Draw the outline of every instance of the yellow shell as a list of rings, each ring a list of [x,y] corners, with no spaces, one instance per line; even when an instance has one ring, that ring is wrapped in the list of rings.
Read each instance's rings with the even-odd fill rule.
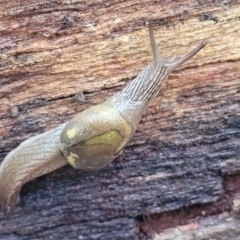
[[[106,166],[112,161],[131,138],[133,136],[134,132],[132,125],[125,120],[114,108],[109,106],[106,104],[102,104],[91,107],[80,113],[69,122],[64,129],[60,137],[59,147],[67,160],[74,168],[89,170],[97,170]]]

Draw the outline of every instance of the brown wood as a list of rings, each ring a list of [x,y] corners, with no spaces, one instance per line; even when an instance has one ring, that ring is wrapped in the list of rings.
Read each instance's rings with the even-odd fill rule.
[[[240,235],[240,228],[239,230],[240,223],[239,216],[240,198],[239,194],[234,197],[233,211],[229,213],[227,211],[222,213],[218,215],[214,215],[209,217],[205,217],[201,219],[193,219],[185,225],[179,226],[175,228],[171,228],[159,234],[155,234],[153,240],[170,240],[174,239],[185,240],[194,240],[199,239],[197,240],[212,239],[219,239],[238,240]]]
[[[107,168],[98,172],[85,173],[75,170],[68,166],[26,184],[21,191],[21,200],[12,218],[6,218],[0,212],[0,239],[130,239],[147,238],[135,224],[141,217],[173,210],[186,206],[215,202],[227,192],[224,186],[225,177],[230,174],[238,175],[240,171],[239,141],[240,105],[240,37],[240,1],[138,1],[134,0],[118,1],[45,0],[41,1],[26,0],[16,1],[10,0],[6,1],[0,0],[0,102],[0,159],[25,139],[54,127],[68,120],[78,112],[104,100],[124,87],[126,83],[135,77],[152,59],[149,43],[148,32],[144,24],[147,19],[153,20],[154,30],[160,51],[165,57],[188,52],[206,38],[210,39],[209,44],[200,52],[167,80],[158,96],[147,109],[135,137],[119,157]],[[74,95],[83,90],[86,100],[79,103]],[[15,105],[18,109],[18,115],[14,109]]]

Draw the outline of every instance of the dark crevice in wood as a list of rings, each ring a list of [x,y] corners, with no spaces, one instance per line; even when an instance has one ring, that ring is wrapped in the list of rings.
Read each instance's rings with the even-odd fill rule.
[[[184,225],[188,224],[193,221],[215,215],[218,215],[226,211],[231,213],[233,201],[233,197],[236,193],[240,193],[240,177],[239,173],[234,175],[230,175],[224,176],[223,181],[223,185],[224,191],[217,201],[215,202],[204,204],[198,204],[187,207],[184,207],[178,210],[171,211],[158,214],[141,215],[135,218],[137,227],[139,232],[140,239],[148,239],[152,237],[156,233],[162,232],[167,229],[176,227],[180,225]]]

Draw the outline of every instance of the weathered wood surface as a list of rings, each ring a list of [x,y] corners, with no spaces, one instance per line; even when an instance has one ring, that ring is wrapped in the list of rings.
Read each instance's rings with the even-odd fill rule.
[[[30,0],[12,1],[0,1],[0,101],[0,157],[1,161],[7,153],[26,138],[54,127],[72,117],[78,112],[94,104],[99,103],[119,90],[139,73],[152,59],[150,52],[148,33],[144,23],[149,18],[153,20],[156,36],[160,51],[166,57],[187,52],[205,38],[210,38],[209,44],[200,53],[172,75],[164,85],[159,95],[147,110],[142,120],[138,131],[129,145],[117,159],[107,168],[99,172],[87,173],[74,170],[69,166],[65,167],[25,185],[21,193],[22,198],[13,216],[7,220],[0,212],[0,239],[129,239],[148,238],[136,226],[136,220],[142,216],[165,212],[188,206],[216,201],[225,194],[224,181],[226,175],[240,173],[239,146],[240,100],[240,1],[234,1],[118,1],[36,1]],[[19,108],[19,116],[12,118],[8,104],[8,99]],[[86,101],[80,104],[76,101],[75,94],[84,90]]]
[[[222,239],[235,240],[239,240],[240,231],[239,226],[240,226],[240,222],[238,218],[232,218],[228,216],[222,219],[221,220],[221,216],[214,216],[203,219],[197,222],[189,223],[188,225],[179,227],[175,229],[171,229],[161,234],[155,235],[154,240],[171,240],[175,239],[182,240],[201,240],[210,239],[215,240]],[[234,227],[234,232],[233,230]]]
[[[182,240],[197,240],[195,239],[202,240],[208,239],[215,240],[223,239],[234,240],[240,240],[240,227],[239,229],[240,223],[239,215],[240,207],[240,195],[239,195],[234,197],[233,206],[233,211],[229,212],[224,212],[218,215],[208,217],[201,219],[195,219],[185,225],[179,226],[175,228],[169,229],[159,234],[155,234],[153,240],[171,240],[175,239]]]

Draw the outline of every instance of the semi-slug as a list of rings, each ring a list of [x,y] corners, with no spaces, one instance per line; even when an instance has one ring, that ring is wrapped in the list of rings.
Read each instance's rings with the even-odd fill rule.
[[[183,63],[192,57],[206,45],[207,41],[205,40],[197,47],[193,51],[182,57],[178,57],[174,56],[171,60],[166,60],[159,54],[153,33],[152,27],[149,24],[149,32],[151,45],[154,61],[144,68],[140,74],[121,91],[117,93],[101,104],[89,108],[79,113],[71,120],[67,123],[62,124],[56,128],[26,140],[8,154],[5,158],[0,166],[0,202],[2,210],[6,214],[12,213],[15,207],[22,185],[31,180],[61,167],[69,162],[74,168],[86,170],[98,170],[106,166],[112,162],[133,136],[138,126],[140,120],[144,112],[150,101],[154,99],[158,93],[164,80],[167,79],[168,75]]]

